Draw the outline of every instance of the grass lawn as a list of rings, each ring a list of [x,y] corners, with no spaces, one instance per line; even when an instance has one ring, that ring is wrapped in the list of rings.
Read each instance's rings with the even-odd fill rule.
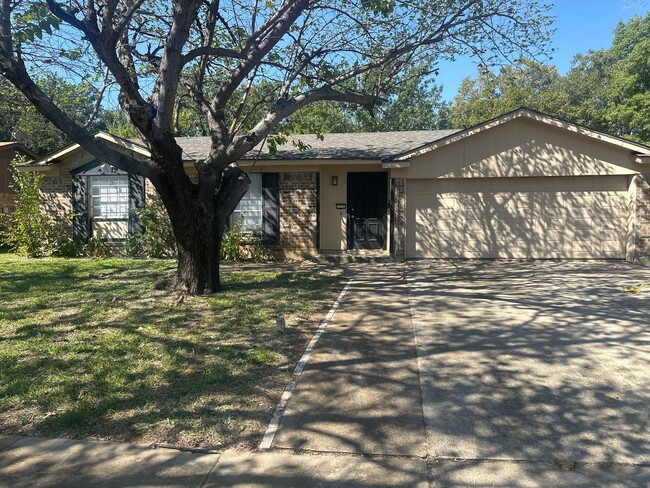
[[[136,442],[163,442],[186,447],[253,447],[258,443],[275,406],[307,341],[342,286],[342,278],[315,271],[275,271],[271,266],[247,271],[225,268],[223,275],[224,292],[210,297],[186,297],[182,302],[173,294],[153,288],[176,264],[170,261],[111,259],[25,259],[9,254],[0,254],[0,433],[9,434],[109,439]],[[275,316],[285,315],[288,329],[284,335],[276,332]]]

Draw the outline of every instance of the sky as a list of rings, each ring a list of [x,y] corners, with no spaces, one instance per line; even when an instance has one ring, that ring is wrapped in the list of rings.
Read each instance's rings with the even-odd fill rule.
[[[567,73],[574,55],[592,50],[611,47],[614,29],[620,20],[624,22],[635,16],[644,16],[650,9],[650,0],[555,0],[551,15],[556,17],[555,26],[556,31],[552,40],[552,45],[555,50],[547,62],[556,66],[561,76]],[[452,62],[443,62],[439,64],[440,71],[435,83],[443,86],[442,98],[450,101],[454,98],[463,79],[469,76],[476,77],[477,71],[475,61],[467,58],[462,58]]]

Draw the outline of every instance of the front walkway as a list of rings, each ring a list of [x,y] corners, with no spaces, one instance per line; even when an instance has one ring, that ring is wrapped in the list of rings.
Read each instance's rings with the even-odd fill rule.
[[[271,451],[254,453],[224,453],[207,487],[261,487],[426,487],[426,441],[416,353],[404,265],[385,263],[353,266],[353,281],[339,308],[320,339],[284,413]]]

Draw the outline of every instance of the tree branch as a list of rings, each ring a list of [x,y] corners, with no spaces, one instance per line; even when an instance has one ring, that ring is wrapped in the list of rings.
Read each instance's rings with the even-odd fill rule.
[[[372,95],[362,94],[347,90],[336,90],[329,86],[325,86],[302,94],[286,100],[278,100],[273,108],[248,134],[236,137],[226,151],[226,157],[216,165],[218,169],[223,169],[232,163],[238,160],[245,154],[252,149],[272,132],[279,123],[300,109],[312,103],[319,101],[334,101],[351,103],[365,107],[372,113],[377,105],[384,103],[384,99]]]
[[[235,91],[250,73],[277,44],[288,31],[295,21],[309,6],[310,0],[290,0],[255,33],[250,37],[244,50],[245,57],[226,82],[220,88],[212,104],[214,113],[223,110]]]
[[[225,57],[235,59],[245,59],[245,55],[241,50],[237,50],[219,47],[202,46],[194,49],[183,56],[181,61],[184,66],[198,57],[205,56]]]

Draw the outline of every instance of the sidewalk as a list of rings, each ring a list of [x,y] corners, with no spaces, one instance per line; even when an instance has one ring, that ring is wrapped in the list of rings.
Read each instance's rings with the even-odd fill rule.
[[[56,487],[77,488],[94,487],[202,487],[219,459],[219,454],[200,455],[168,449],[153,449],[149,447],[122,443],[57,439],[45,439],[4,436],[0,438],[0,488],[27,487],[33,488]]]
[[[117,443],[8,437],[0,438],[0,487],[26,486],[43,487],[247,487],[426,487],[426,443],[415,348],[406,281],[403,277],[403,265],[394,264],[355,267],[353,283],[318,344],[288,404],[270,451],[247,452],[227,451],[220,455],[190,453]]]

